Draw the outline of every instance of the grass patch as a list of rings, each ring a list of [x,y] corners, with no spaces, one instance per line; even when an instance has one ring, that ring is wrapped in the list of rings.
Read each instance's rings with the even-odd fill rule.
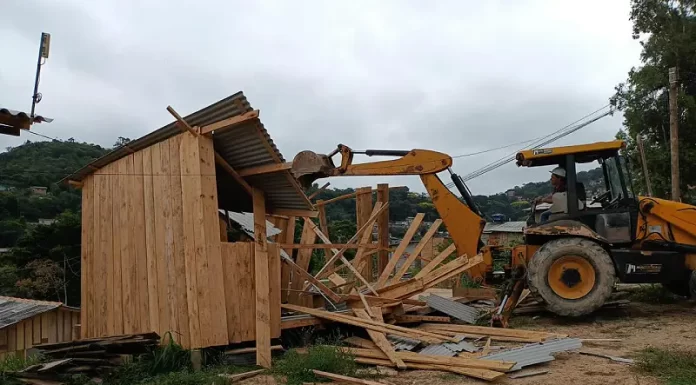
[[[664,381],[665,385],[687,385],[696,384],[696,352],[672,350],[668,350],[653,348],[649,348],[639,352],[635,368],[637,371],[657,377]]]
[[[316,345],[308,348],[306,354],[301,354],[296,350],[292,350],[286,353],[283,357],[275,363],[273,371],[276,376],[281,377],[285,377],[287,385],[301,385],[306,382],[310,383],[317,382],[327,382],[331,380],[315,376],[312,370],[314,369],[349,376],[356,377],[358,366],[352,355],[334,346]]]
[[[18,371],[30,366],[40,363],[44,359],[39,355],[33,355],[27,358],[16,355],[10,355],[0,360],[0,384],[20,384],[20,382],[9,376],[7,373]]]
[[[672,293],[659,284],[652,284],[650,285],[643,285],[631,291],[628,298],[633,301],[652,304],[673,304],[679,302],[681,298]]]

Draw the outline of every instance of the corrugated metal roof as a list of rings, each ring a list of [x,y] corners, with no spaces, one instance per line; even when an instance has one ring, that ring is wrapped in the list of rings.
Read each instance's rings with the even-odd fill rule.
[[[479,316],[479,310],[473,307],[432,294],[426,297],[420,297],[424,299],[429,307],[463,321],[471,324],[475,324]]]
[[[466,341],[465,341],[463,337],[460,342],[456,343],[444,343],[443,345],[449,349],[453,351],[458,353],[464,351],[470,352],[474,352],[478,350],[476,346],[471,343]]]
[[[484,360],[497,360],[511,362],[516,362],[516,364],[510,371],[520,370],[524,367],[536,364],[552,361],[554,358],[552,354],[560,352],[580,349],[582,346],[581,340],[572,338],[564,338],[533,344],[529,344],[522,347],[508,350],[488,355],[480,358]]]
[[[254,236],[254,220],[253,213],[244,212],[240,213],[228,211],[229,218],[233,221],[239,224],[245,232],[253,238]],[[267,237],[271,237],[281,233],[282,231],[278,229],[270,222],[266,220],[266,233]],[[225,215],[225,210],[219,210],[220,214]]]
[[[420,344],[421,341],[408,338],[400,336],[392,335],[387,335],[387,339],[391,342],[395,350],[400,351],[410,351]]]
[[[499,232],[507,232],[522,233],[526,225],[526,221],[511,221],[507,222],[503,222],[499,223],[492,222],[486,223],[483,231],[484,233]]]
[[[21,111],[0,107],[0,115],[13,116],[11,117],[26,120],[31,120],[30,114]],[[39,123],[44,122],[49,123],[54,120],[52,118],[48,118],[38,115],[36,115],[33,120],[33,123]]]
[[[286,162],[259,119],[253,119],[232,129],[212,135],[215,150],[236,170],[269,164]],[[312,206],[296,180],[288,170],[246,177],[244,179],[251,185],[264,191],[269,208],[312,210]],[[182,132],[175,121],[124,146],[117,148],[67,177],[62,182],[70,180],[80,181],[98,169],[128,155],[134,151],[138,151],[174,136]],[[192,126],[204,126],[252,111],[253,109],[242,92],[235,94],[183,118]],[[236,183],[226,175],[218,175],[218,185]],[[231,188],[227,191],[238,191],[238,189]]]
[[[58,302],[50,302],[0,296],[0,329],[7,327],[34,316],[63,306],[63,304]]]

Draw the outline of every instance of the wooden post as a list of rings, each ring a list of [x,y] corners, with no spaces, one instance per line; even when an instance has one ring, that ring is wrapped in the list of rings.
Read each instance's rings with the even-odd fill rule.
[[[290,279],[291,275],[291,271],[290,267],[285,264],[281,264],[281,302],[284,303],[288,301],[288,291],[285,289],[289,289]],[[294,235],[296,218],[292,216],[288,218],[286,226],[283,230],[284,232],[281,237],[285,243],[294,243]],[[285,251],[288,255],[292,257],[293,251],[292,249],[285,249]]]
[[[646,186],[646,190],[649,197],[653,197],[652,187],[649,176],[649,172],[646,159],[645,152],[642,139],[642,137],[639,133],[636,137],[636,141],[640,156]]]
[[[271,368],[271,339],[270,316],[270,303],[269,266],[268,247],[266,235],[266,219],[265,198],[262,190],[252,188],[255,244],[254,262],[255,270],[256,312],[256,357],[257,365],[267,368]]]
[[[389,259],[389,240],[390,236],[389,231],[389,210],[387,209],[380,214],[377,222],[378,226],[378,243],[381,250],[378,252],[377,263],[377,276],[381,275],[388,263]],[[381,202],[385,205],[389,200],[389,184],[378,184],[377,189],[377,201]]]
[[[670,142],[671,164],[671,199],[674,201],[681,201],[679,182],[679,154],[678,131],[678,75],[676,66],[669,69],[669,103],[670,125]]]
[[[356,189],[356,218],[357,228],[359,228],[365,224],[369,219],[372,208],[372,187],[364,187]],[[371,281],[372,275],[372,263],[366,263],[363,271],[360,271],[361,275]],[[372,240],[372,227],[366,230],[370,235],[364,243],[370,243]]]
[[[202,353],[200,349],[192,349],[191,352],[190,357],[192,365],[193,370],[197,372],[202,370]]]
[[[328,224],[326,214],[325,205],[318,205],[314,207],[316,207],[319,213],[318,218],[319,216],[319,223],[321,231],[328,237],[330,237],[328,229]],[[332,255],[332,251],[329,249],[324,249],[325,261],[328,261]],[[323,200],[318,200],[317,203],[323,202]]]

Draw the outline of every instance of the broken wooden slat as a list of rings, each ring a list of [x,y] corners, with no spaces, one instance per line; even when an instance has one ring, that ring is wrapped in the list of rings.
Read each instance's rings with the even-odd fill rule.
[[[385,334],[367,329],[368,334],[377,347],[385,354],[390,361],[400,369],[406,369],[407,367],[403,360],[398,357],[394,349],[391,344],[387,339]],[[366,310],[362,309],[355,309],[354,313],[360,318],[368,320],[371,319]]]
[[[405,262],[401,266],[401,267],[390,280],[390,283],[399,282],[401,278],[407,272],[411,265],[418,257],[430,240],[435,234],[439,228],[442,223],[442,219],[437,219],[426,233],[421,239],[417,245],[414,250],[409,256]]]
[[[418,272],[414,278],[420,278],[426,275],[436,268],[450,255],[455,251],[456,251],[456,247],[454,243],[452,243],[444,250],[439,254],[430,262]]]
[[[291,267],[295,273],[297,273],[313,285],[335,303],[338,303],[342,301],[342,298],[325,285],[292,261],[289,257],[282,255],[281,257],[283,261]]]
[[[219,376],[224,378],[230,383],[238,382],[245,379],[251,378],[265,372],[265,369],[258,369],[260,370],[256,370],[248,372],[236,374],[219,374]]]
[[[395,318],[396,322],[401,323],[405,323],[428,322],[443,322],[447,323],[451,322],[451,318],[446,316],[438,316],[416,315],[397,315],[393,317]]]
[[[407,248],[412,238],[417,231],[423,219],[425,214],[419,212],[415,217],[409,228],[394,252],[391,258],[382,272],[379,277],[375,287],[380,288],[386,284],[390,275],[396,266],[399,260]]]
[[[473,368],[484,369],[499,371],[507,371],[511,369],[515,366],[515,362],[510,362],[491,360],[472,359],[457,357],[451,357],[428,355],[404,351],[400,351],[395,354],[406,362],[413,362],[427,364],[431,364],[448,365]],[[381,351],[357,348],[339,347],[343,350],[357,357],[376,358],[386,359],[387,358]]]
[[[284,304],[280,307],[293,311],[300,312],[312,315],[316,317],[373,330],[385,333],[398,335],[430,343],[440,343],[449,341],[456,342],[459,340],[453,338],[445,337],[436,333],[415,329],[410,329],[369,320],[364,320],[359,318],[336,313],[287,304]]]
[[[430,370],[445,371],[485,380],[489,381],[493,381],[505,375],[504,373],[500,372],[483,369],[465,368],[448,365],[409,363],[409,369]],[[391,362],[385,359],[380,359],[360,357],[356,357],[355,360],[357,363],[373,365],[390,366]]]
[[[330,373],[317,370],[313,370],[313,373],[318,376],[323,377],[337,381],[343,383],[347,383],[359,385],[384,385],[383,383],[351,377]]]
[[[373,341],[369,340],[359,337],[352,336],[344,339],[343,341],[347,343],[355,346],[361,348],[377,350],[379,349],[378,347]]]
[[[327,182],[317,190],[308,196],[309,201],[310,200],[314,198],[320,193],[330,186],[330,182]],[[320,202],[316,202],[318,203],[314,206],[318,206]]]

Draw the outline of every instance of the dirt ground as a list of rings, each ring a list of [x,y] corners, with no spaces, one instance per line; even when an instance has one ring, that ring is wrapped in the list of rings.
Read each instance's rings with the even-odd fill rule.
[[[636,352],[648,347],[671,348],[696,351],[696,330],[693,326],[696,320],[696,303],[689,302],[667,305],[654,305],[634,302],[623,308],[601,310],[585,318],[577,319],[566,319],[547,314],[535,317],[529,316],[514,316],[512,327],[521,329],[545,331],[566,334],[572,337],[591,339],[621,339],[621,342],[583,343],[582,351],[594,352],[627,358],[633,357]],[[607,359],[571,353],[556,354],[556,360],[545,364],[536,365],[514,373],[522,373],[543,370],[548,370],[548,374],[518,379],[502,378],[496,384],[525,385],[606,385],[612,384],[629,385],[660,385],[659,379],[641,375],[632,370],[630,365],[616,362]],[[376,381],[393,385],[430,385],[483,384],[487,382],[448,373],[429,371],[403,371],[394,376],[385,377]],[[259,376],[245,381],[240,385],[272,385],[277,382],[270,376]]]

